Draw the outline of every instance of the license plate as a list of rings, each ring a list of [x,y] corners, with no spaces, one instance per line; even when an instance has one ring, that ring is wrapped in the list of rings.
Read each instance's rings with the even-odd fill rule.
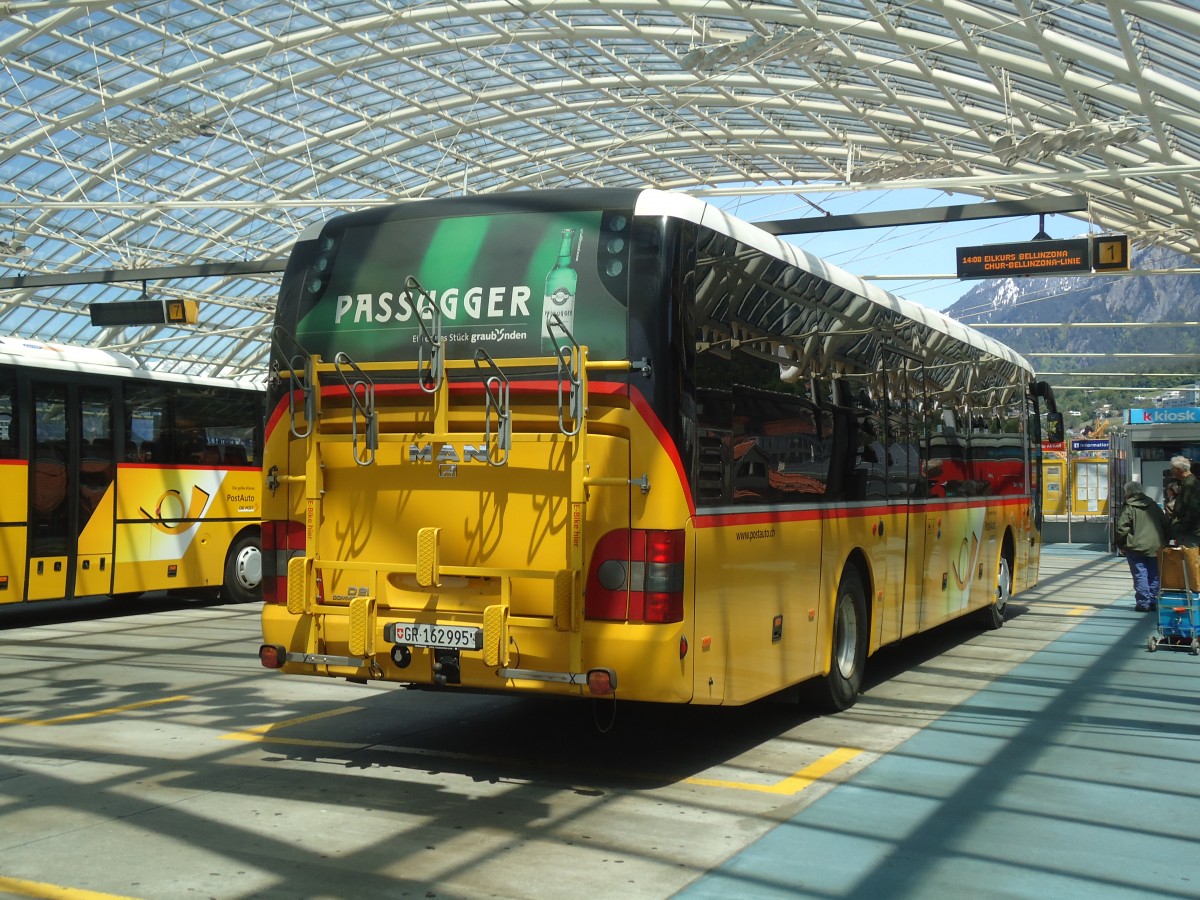
[[[476,650],[482,649],[482,628],[450,626],[423,623],[395,623],[393,642],[411,646]]]

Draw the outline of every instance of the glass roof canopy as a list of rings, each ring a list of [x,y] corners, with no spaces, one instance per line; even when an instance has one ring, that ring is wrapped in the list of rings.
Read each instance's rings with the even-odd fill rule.
[[[852,0],[562,2],[558,0],[327,0],[323,2],[10,0],[0,21],[0,333],[126,350],[155,370],[262,378],[278,274],[147,279],[148,296],[200,300],[198,326],[92,327],[88,304],[139,298],[147,269],[280,259],[303,226],[344,209],[417,197],[563,186],[648,186],[705,193],[931,187],[996,200],[1085,194],[1091,224],[1200,258],[1200,1]],[[13,278],[94,273],[108,282],[12,288]]]

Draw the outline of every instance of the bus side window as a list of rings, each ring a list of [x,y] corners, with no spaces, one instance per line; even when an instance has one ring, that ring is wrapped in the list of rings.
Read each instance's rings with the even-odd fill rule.
[[[0,372],[0,458],[16,459],[19,454],[19,448],[17,431],[15,391],[15,379]]]
[[[38,443],[35,455],[35,473],[34,508],[38,513],[47,514],[57,509],[65,498],[67,481],[65,459],[62,453],[50,443]]]
[[[962,495],[964,491],[964,482],[968,477],[965,444],[957,426],[958,421],[953,409],[947,406],[936,406],[930,410],[926,471],[929,482],[929,495],[933,497],[949,497]]]
[[[88,517],[94,512],[114,476],[112,441],[106,438],[97,438],[85,447],[81,445],[80,474],[79,486],[82,508]]]
[[[138,384],[129,386],[125,393],[126,418],[125,422],[126,444],[133,461],[164,463],[169,461],[165,455],[165,448],[170,446],[169,410],[172,406],[168,389],[155,385]]]
[[[882,499],[886,497],[886,470],[887,452],[881,438],[882,422],[877,413],[860,408],[856,412],[858,418],[857,422],[854,466],[850,478],[848,500]]]

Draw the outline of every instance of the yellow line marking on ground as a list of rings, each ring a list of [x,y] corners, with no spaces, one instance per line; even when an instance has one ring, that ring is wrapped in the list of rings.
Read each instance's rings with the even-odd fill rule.
[[[1074,616],[1085,615],[1095,611],[1095,607],[1087,606],[1075,606],[1068,610],[1064,613],[1069,616]]]
[[[0,876],[0,891],[47,900],[135,900],[126,896],[81,889],[69,888],[51,884],[11,878]]]
[[[864,751],[848,748],[839,748],[790,776],[775,784],[769,785],[700,778],[695,777],[686,779],[687,783],[705,786],[744,790],[789,796],[796,794],[861,754]]]
[[[363,707],[347,706],[323,712],[253,727],[222,735],[220,739],[262,742],[281,743],[293,745],[348,749],[358,748],[366,745],[360,743],[348,743],[328,741],[283,738],[275,736],[273,732],[285,728],[344,714],[360,711]]]
[[[104,709],[41,720],[12,717],[0,717],[0,725],[6,725],[13,724],[39,726],[53,725],[113,714],[166,703],[177,702],[190,699],[189,695],[178,695],[169,697],[138,702]]]

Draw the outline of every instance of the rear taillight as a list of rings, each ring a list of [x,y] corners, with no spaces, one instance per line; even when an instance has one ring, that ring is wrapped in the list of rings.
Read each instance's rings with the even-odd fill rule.
[[[648,623],[667,623],[683,621],[683,607],[684,531],[646,531],[634,533],[635,538],[640,534],[645,536],[643,599],[642,620]],[[632,619],[636,600],[631,593],[630,610]]]
[[[287,603],[287,571],[289,558],[296,555],[303,555],[305,548],[305,534],[303,524],[289,520],[263,521],[261,545],[263,565],[263,597],[265,602],[280,603]]]
[[[629,595],[629,547],[631,534],[627,528],[606,533],[597,543],[592,556],[585,591],[585,617],[594,620],[624,621],[628,617]]]
[[[683,621],[684,609],[683,596],[685,531],[623,530],[606,533],[597,543],[589,568],[585,600],[585,616],[590,619],[653,623],[657,624]]]

